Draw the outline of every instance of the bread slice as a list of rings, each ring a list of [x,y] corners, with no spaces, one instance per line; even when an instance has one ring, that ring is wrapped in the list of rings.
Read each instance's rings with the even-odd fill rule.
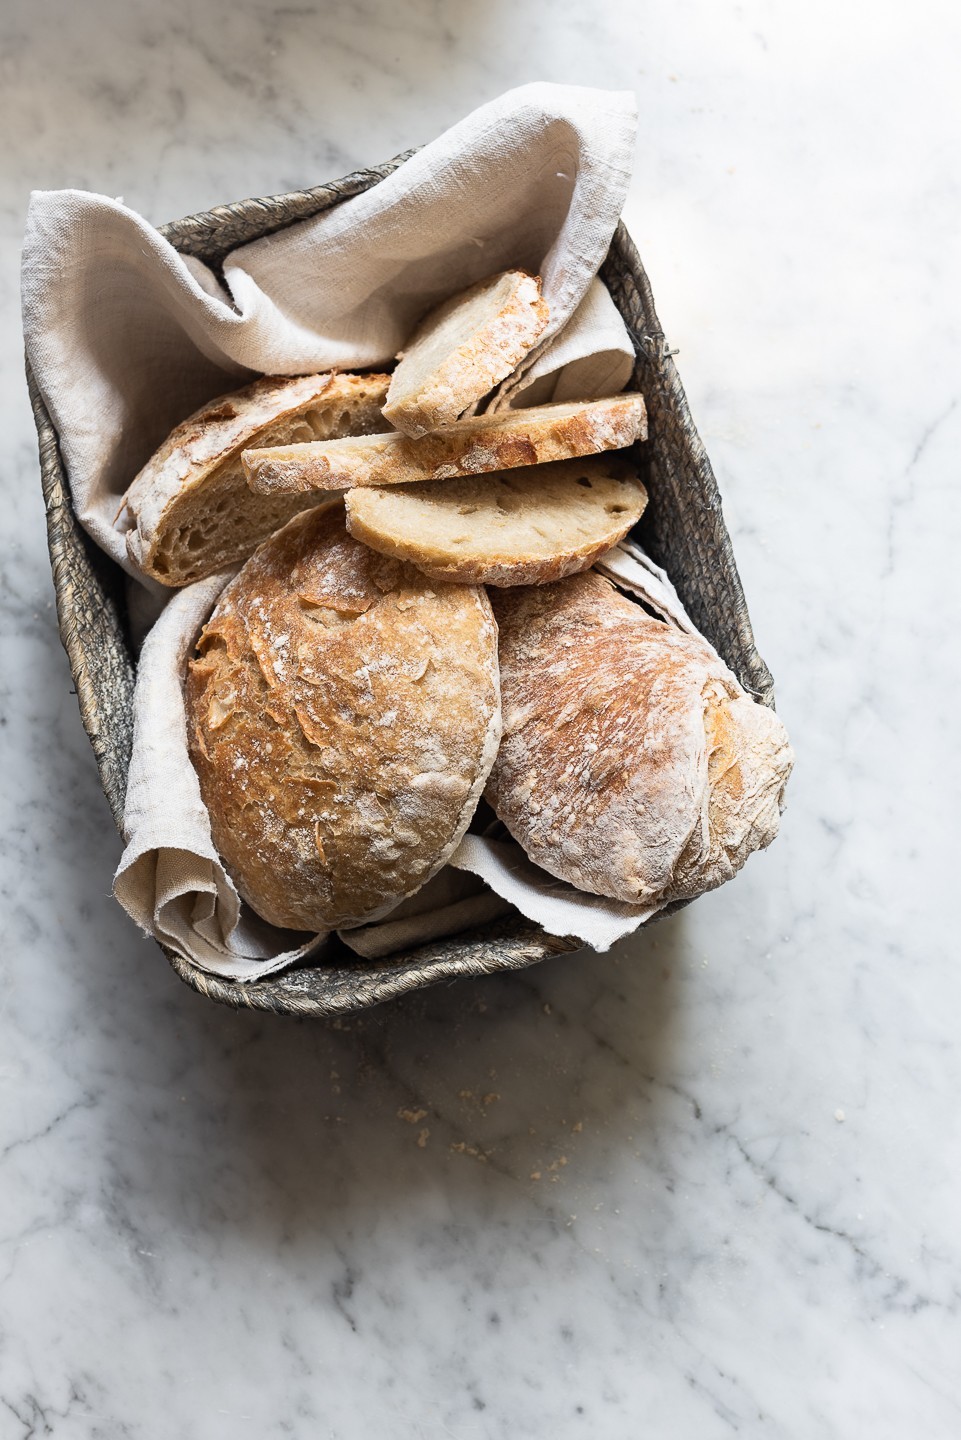
[[[295,518],[257,550],[221,596],[189,664],[185,690],[188,739],[215,846],[243,898],[273,925],[317,931],[377,920],[426,882],[446,861],[466,831],[494,759],[501,731],[496,630],[487,594],[481,587],[431,584],[418,570],[372,552],[345,532],[342,506],[330,504]]]
[[[433,579],[500,586],[543,584],[585,569],[620,540],[642,515],[647,499],[646,489],[620,457],[575,459],[487,475],[383,489],[361,487],[348,491],[345,499],[349,532],[376,551],[412,563]]]
[[[214,399],[177,426],[132,483],[124,499],[127,552],[140,570],[167,586],[184,586],[248,556],[260,542],[294,515],[316,502],[316,497],[291,495],[253,496],[246,486],[240,455],[249,444],[280,443],[365,433],[383,427],[381,411],[389,376],[327,373],[307,376],[262,378],[234,393]]]
[[[397,432],[365,435],[348,439],[244,450],[243,463],[250,487],[257,494],[421,482],[531,465],[619,449],[646,437],[646,412],[642,395],[626,394],[598,401],[551,404],[522,410],[509,410],[462,420],[444,430],[414,439]]]
[[[383,414],[400,430],[414,437],[451,423],[507,376],[531,349],[547,324],[550,312],[540,293],[540,279],[520,270],[508,270],[485,279],[436,308],[422,322],[400,355],[389,389]]]

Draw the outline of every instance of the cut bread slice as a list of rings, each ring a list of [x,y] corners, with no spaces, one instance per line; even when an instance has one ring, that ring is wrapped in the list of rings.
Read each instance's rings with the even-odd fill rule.
[[[385,418],[402,431],[415,437],[453,422],[504,378],[532,348],[546,326],[550,312],[540,293],[540,279],[520,270],[509,270],[489,277],[452,298],[427,315],[399,355],[384,407]]]
[[[340,440],[244,450],[243,464],[251,489],[260,495],[315,489],[348,489],[355,486],[388,485],[436,480],[543,463],[623,448],[646,435],[646,411],[641,394],[626,394],[599,401],[561,403],[468,418],[442,430],[415,439],[395,431]]]
[[[249,444],[283,443],[365,433],[384,426],[381,411],[389,376],[327,373],[307,376],[262,378],[234,393],[214,399],[176,427],[136,477],[125,496],[123,512],[128,555],[143,572],[166,586],[184,586],[249,556],[258,545],[294,515],[315,503],[318,497],[301,495],[254,496],[247,487],[240,459],[243,448]]]
[[[645,487],[621,457],[569,460],[474,477],[391,488],[354,488],[345,495],[348,528],[353,536],[375,550],[412,563],[433,579],[499,586],[543,584],[588,568],[598,557],[623,538],[640,517],[648,500]]]

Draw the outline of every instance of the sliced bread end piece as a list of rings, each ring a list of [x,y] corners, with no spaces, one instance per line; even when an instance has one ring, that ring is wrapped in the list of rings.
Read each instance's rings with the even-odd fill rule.
[[[124,504],[128,555],[146,575],[172,588],[189,584],[246,557],[276,529],[323,497],[313,494],[253,495],[246,486],[240,454],[247,445],[281,444],[363,434],[383,427],[381,409],[390,377],[376,374],[328,374],[294,377],[264,377],[234,393],[213,400],[176,427],[129,487]]]
[[[521,270],[508,270],[482,280],[428,314],[398,357],[399,363],[393,375],[384,408],[384,415],[394,427],[414,437],[451,424],[509,374],[539,339],[549,320],[549,309],[540,292],[540,279]]]
[[[648,497],[644,486],[623,459],[592,457],[445,481],[386,488],[355,488],[345,495],[349,532],[376,551],[412,563],[434,580],[505,586],[550,583],[585,569],[621,539],[642,515]]]

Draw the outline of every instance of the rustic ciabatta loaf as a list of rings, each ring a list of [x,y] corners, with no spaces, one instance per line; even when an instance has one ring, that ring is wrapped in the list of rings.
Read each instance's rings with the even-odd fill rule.
[[[794,760],[785,730],[773,712],[753,702],[705,643],[651,617],[592,571],[547,586],[495,591],[491,595],[499,630],[504,736],[486,791],[488,800],[533,861],[552,874],[590,893],[650,905],[690,898],[723,883],[738,870],[752,851],[770,843],[778,829],[781,797]]]
[[[424,482],[550,462],[623,448],[646,436],[646,413],[642,395],[628,393],[600,401],[562,403],[473,417],[416,439],[395,432],[268,448],[246,448],[242,461],[251,489],[259,494],[320,489],[338,490],[361,486]]]
[[[383,429],[381,410],[388,383],[387,375],[326,374],[295,377],[267,377],[208,403],[176,428],[135,479],[125,497],[128,553],[142,571],[167,586],[183,586],[247,557],[262,540],[313,501],[301,496],[251,496],[245,482],[239,454],[248,445],[322,439]]]
[[[645,488],[620,456],[562,461],[480,476],[390,488],[356,487],[345,495],[348,529],[357,538],[382,553],[416,564],[428,576],[439,580],[507,586],[542,584],[582,571],[618,542],[639,519],[647,500]]]
[[[443,865],[469,824],[497,749],[500,727],[496,631],[486,593],[476,586],[433,586],[418,571],[376,554],[348,536],[338,504],[299,515],[258,549],[223,594],[202,634],[186,680],[188,738],[216,848],[243,898],[264,918],[280,926],[317,931],[375,920],[421,886]]]
[[[453,422],[511,372],[533,346],[547,324],[550,310],[540,295],[540,278],[515,269],[490,276],[438,307],[425,318],[402,351],[388,391],[384,414],[395,427],[415,437]]]

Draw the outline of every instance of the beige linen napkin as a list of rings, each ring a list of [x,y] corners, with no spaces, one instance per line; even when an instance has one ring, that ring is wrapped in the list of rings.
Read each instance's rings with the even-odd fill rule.
[[[22,266],[24,332],[28,357],[57,431],[78,516],[95,541],[126,569],[133,570],[116,517],[123,492],[171,428],[207,400],[260,373],[290,374],[381,366],[391,361],[419,317],[436,302],[500,268],[518,265],[540,273],[550,310],[549,327],[524,366],[541,386],[571,359],[583,398],[617,392],[630,374],[631,342],[610,300],[593,285],[624,203],[633,155],[636,113],[632,94],[536,83],[509,92],[466,117],[371,189],[311,219],[234,250],[223,263],[223,282],[200,261],[182,258],[145,220],[118,201],[79,191],[36,192],[30,202]],[[511,379],[511,399],[524,403],[522,378]]]

